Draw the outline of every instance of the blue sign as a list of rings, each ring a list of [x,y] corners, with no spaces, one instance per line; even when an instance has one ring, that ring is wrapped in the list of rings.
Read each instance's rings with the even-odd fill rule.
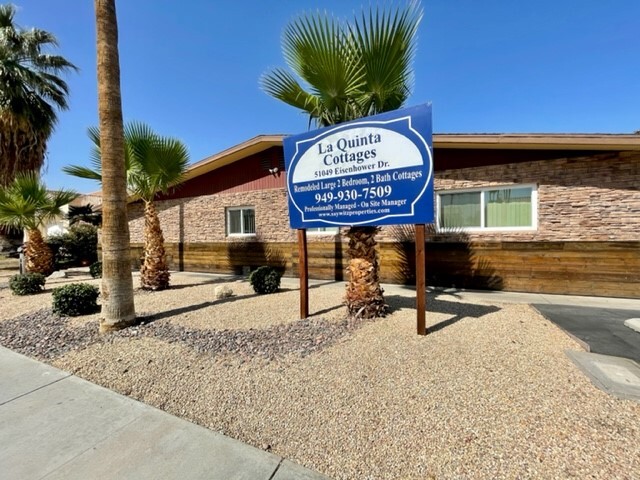
[[[334,226],[390,225],[432,223],[434,214],[431,103],[377,115],[285,138],[284,149],[289,205],[290,226],[294,229]]]

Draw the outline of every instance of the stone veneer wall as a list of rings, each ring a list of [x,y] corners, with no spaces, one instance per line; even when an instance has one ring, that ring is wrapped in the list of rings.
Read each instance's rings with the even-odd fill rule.
[[[487,232],[467,234],[469,241],[640,241],[640,153],[624,153],[618,154],[603,154],[589,157],[506,164],[436,172],[435,191],[514,184],[536,184],[538,188],[538,230],[528,232]],[[239,237],[227,237],[225,207],[255,206],[258,235],[263,241],[280,242],[296,242],[296,233],[288,227],[288,210],[286,193],[283,188],[187,198],[157,202],[158,210],[166,241],[188,243],[233,241]],[[130,205],[131,242],[142,242],[144,222],[141,203]],[[379,237],[380,242],[398,240],[398,228],[386,226]],[[309,234],[309,242],[334,240],[336,236]],[[432,235],[436,240],[447,240],[447,235]]]
[[[468,241],[640,241],[640,152],[625,152],[618,154],[607,154],[578,158],[505,164],[436,172],[435,191],[516,184],[535,184],[538,188],[538,227],[536,231],[505,232],[482,232],[464,234]],[[381,235],[381,239],[392,240],[397,229],[390,227]],[[449,236],[441,234],[429,235],[436,240],[447,240]]]
[[[238,241],[248,237],[226,235],[226,207],[255,206],[257,236],[263,241],[272,242],[297,242],[296,231],[289,228],[287,197],[284,188],[248,192],[221,194],[162,201],[156,202],[166,243],[198,243]],[[144,225],[143,210],[142,203],[129,204],[131,243],[141,243],[144,239],[143,233]],[[309,236],[310,241],[325,241],[334,239],[335,235],[314,234]]]

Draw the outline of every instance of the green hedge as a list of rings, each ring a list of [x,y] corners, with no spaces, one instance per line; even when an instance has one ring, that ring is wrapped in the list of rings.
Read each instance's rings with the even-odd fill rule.
[[[64,316],[76,316],[94,313],[98,310],[97,299],[99,295],[99,291],[97,287],[86,283],[73,283],[57,288],[53,290],[53,311]]]
[[[42,292],[47,278],[42,273],[30,273],[20,274],[12,276],[9,281],[9,287],[15,295],[30,295]]]

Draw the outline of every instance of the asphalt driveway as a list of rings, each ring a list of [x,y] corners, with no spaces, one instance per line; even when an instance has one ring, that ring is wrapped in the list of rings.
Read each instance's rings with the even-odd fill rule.
[[[640,310],[630,310],[606,308],[584,307],[549,304],[532,304],[536,309],[548,319],[566,331],[589,345],[591,352],[606,355],[628,358],[640,363],[640,334],[624,325],[624,321],[631,318],[640,318]]]

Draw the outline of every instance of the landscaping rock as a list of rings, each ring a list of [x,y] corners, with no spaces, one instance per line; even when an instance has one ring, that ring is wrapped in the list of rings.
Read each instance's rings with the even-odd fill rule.
[[[225,285],[220,285],[222,286],[217,286],[214,291],[215,298],[218,299],[222,299],[230,297],[233,295],[233,291],[229,286]]]

